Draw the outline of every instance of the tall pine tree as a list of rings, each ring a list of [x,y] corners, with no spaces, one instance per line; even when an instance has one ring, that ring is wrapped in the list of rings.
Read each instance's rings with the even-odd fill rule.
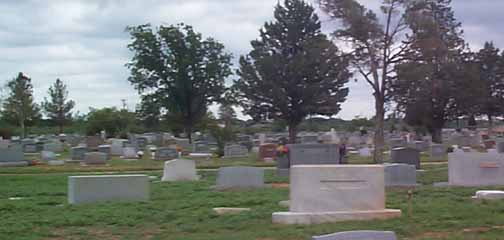
[[[67,86],[58,78],[55,83],[49,88],[48,93],[50,97],[50,102],[45,97],[42,105],[44,110],[47,115],[52,121],[58,125],[59,129],[59,133],[62,133],[64,125],[69,121],[71,121],[72,116],[72,112],[71,112],[75,105],[75,102],[72,100],[68,100],[68,93]]]
[[[9,96],[5,101],[3,105],[3,117],[17,124],[22,130],[22,137],[26,137],[27,133],[27,125],[31,124],[36,120],[40,118],[40,111],[39,107],[33,100],[33,87],[31,83],[31,79],[27,76],[22,73],[19,73],[18,76],[7,83],[7,87],[9,91]]]
[[[411,48],[405,55],[406,61],[396,68],[398,79],[394,83],[394,96],[400,107],[406,114],[406,122],[413,125],[426,127],[431,133],[433,142],[442,143],[441,131],[446,121],[457,116],[457,103],[467,89],[462,88],[465,80],[469,80],[465,73],[467,69],[464,58],[464,52],[466,48],[462,35],[461,24],[455,19],[453,11],[450,6],[451,0],[423,0],[415,2],[409,9],[407,21],[412,31],[408,40]]]
[[[283,5],[277,4],[274,13],[275,21],[266,23],[260,31],[260,38],[251,42],[253,49],[248,55],[241,57],[240,61],[239,78],[235,83],[240,105],[244,108],[245,113],[250,115],[256,120],[265,120],[272,119],[283,120],[288,124],[290,142],[296,141],[297,127],[308,115],[320,115],[331,116],[337,114],[340,110],[340,104],[346,100],[348,89],[344,87],[351,75],[348,69],[349,61],[339,50],[321,31],[321,24],[313,7],[301,0],[285,0]]]

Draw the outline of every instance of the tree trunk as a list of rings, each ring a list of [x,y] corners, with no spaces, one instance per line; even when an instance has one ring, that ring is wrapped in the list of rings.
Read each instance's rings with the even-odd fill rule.
[[[25,125],[24,120],[22,120],[20,121],[20,125],[22,132],[22,138],[26,138],[26,134],[27,136]]]
[[[491,131],[492,131],[493,125],[493,119],[492,114],[488,113],[490,114],[487,114],[489,126],[489,135]]]
[[[186,133],[190,144],[192,144],[192,126],[186,126],[185,129],[185,133]]]
[[[438,144],[442,144],[443,142],[442,133],[442,129],[444,126],[445,121],[443,118],[445,117],[442,117],[438,119],[433,119],[432,129],[430,129],[430,132],[432,136],[432,142]]]
[[[59,134],[62,134],[63,132],[63,123],[59,123]]]
[[[434,127],[434,128],[431,133],[432,137],[432,142],[438,144],[442,144],[443,141],[442,136],[442,127]]]
[[[290,144],[294,144],[296,143],[297,131],[297,124],[289,124],[289,142]]]
[[[375,92],[375,108],[376,112],[375,121],[374,147],[373,159],[376,164],[380,164],[383,163],[383,153],[385,145],[384,134],[384,119],[385,115],[384,102],[378,95],[377,97]]]

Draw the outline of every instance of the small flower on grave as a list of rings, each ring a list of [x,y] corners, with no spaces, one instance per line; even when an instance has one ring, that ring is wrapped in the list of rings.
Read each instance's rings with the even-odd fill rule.
[[[176,145],[176,151],[179,152],[183,152],[183,148],[179,145]]]
[[[281,157],[282,156],[284,156],[289,153],[287,152],[289,151],[288,147],[284,145],[280,145],[277,149],[277,155]]]

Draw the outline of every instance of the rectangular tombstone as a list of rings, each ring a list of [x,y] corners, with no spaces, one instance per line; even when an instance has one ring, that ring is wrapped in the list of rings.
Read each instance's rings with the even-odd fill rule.
[[[87,152],[89,153],[85,153],[84,160],[84,164],[89,165],[97,165],[106,164],[107,158],[108,155],[106,153],[98,152]]]
[[[290,212],[319,212],[352,211],[379,210],[385,208],[384,167],[377,165],[364,165],[360,166],[350,165],[299,165],[291,167]]]
[[[84,160],[85,153],[89,152],[88,151],[88,148],[84,147],[72,147],[71,150],[71,159],[74,160]]]
[[[400,210],[395,210],[385,209],[385,186],[384,167],[380,165],[297,165],[290,168],[290,212],[285,212],[273,213],[273,222],[284,224],[316,224],[320,223],[353,220],[383,219],[400,216]]]
[[[289,171],[290,165],[289,160],[287,155],[282,155],[284,156],[277,156],[275,159],[277,164],[276,169],[276,173],[278,176],[287,177],[289,176]]]
[[[154,160],[169,160],[178,158],[179,155],[176,149],[167,147],[161,147],[156,149]]]
[[[149,180],[147,175],[97,175],[95,176],[72,176],[68,177],[68,200],[69,204],[77,204],[98,202],[111,201],[149,201]]]
[[[21,145],[10,145],[6,148],[2,149],[0,149],[0,162],[4,162],[2,163],[9,162],[19,162],[24,161],[24,153],[23,153]]]
[[[194,181],[198,180],[196,168],[196,164],[194,160],[174,159],[176,160],[166,161],[164,165],[164,171],[163,176],[161,181]]]
[[[367,147],[363,147],[365,148],[362,148],[358,150],[359,154],[359,156],[364,157],[371,157],[372,155],[371,149]]]
[[[23,145],[23,149],[24,153],[37,153],[37,144],[35,143],[26,143]]]
[[[271,144],[263,144],[259,146],[259,159],[262,161],[271,160],[275,159],[276,155],[276,153],[277,145],[275,144],[269,143]]]
[[[445,160],[447,157],[447,151],[445,147],[441,144],[432,144],[430,148],[430,159],[436,161]]]
[[[504,155],[496,153],[485,153],[471,152],[469,153],[465,152],[451,153],[449,155],[448,171],[449,175],[449,184],[456,186],[483,186],[504,185]]]
[[[41,160],[44,162],[52,161],[57,160],[56,154],[54,152],[48,151],[42,151],[41,154]]]
[[[409,148],[395,148],[393,149],[392,149],[390,157],[391,157],[391,162],[394,163],[400,163],[413,165],[418,169],[420,169],[420,153],[417,149]]]
[[[397,240],[396,235],[394,232],[386,231],[350,231],[348,232],[342,232],[331,234],[319,236],[316,236],[312,237],[312,240]]]
[[[499,140],[496,145],[496,146],[498,153],[504,153],[504,142],[503,140]]]
[[[262,168],[250,167],[223,167],[219,169],[217,178],[217,182],[216,189],[228,189],[251,188],[257,188],[264,187],[264,171]]]
[[[46,143],[43,145],[43,149],[44,151],[57,152],[63,152],[63,144],[60,142],[49,142],[51,143]]]
[[[89,136],[87,137],[86,138],[85,143],[88,149],[98,149],[98,146],[102,144],[103,144],[103,139],[101,137],[97,136]]]
[[[224,148],[224,156],[225,158],[232,157],[244,157],[248,156],[248,150],[245,146],[237,144],[232,144],[234,145],[226,145]]]
[[[115,156],[119,156],[123,154],[123,148],[126,147],[126,143],[129,141],[125,139],[113,139],[112,141],[111,139],[111,143],[110,147],[111,147],[110,151],[111,155]]]
[[[102,145],[98,146],[98,152],[100,152],[106,154],[106,158],[107,160],[111,159],[111,146],[109,145]]]
[[[335,144],[288,144],[287,148],[288,146],[290,166],[297,165],[307,165],[336,164],[340,164],[339,153],[339,145]]]
[[[138,159],[139,157],[137,153],[137,152],[136,148],[132,147],[125,147],[124,149],[123,147],[123,152],[122,157],[125,159]]]
[[[407,142],[402,138],[391,138],[389,141],[389,145],[391,149],[401,147],[405,147],[407,144]]]
[[[384,164],[385,176],[385,186],[390,187],[414,187],[418,185],[416,182],[416,169],[414,165],[404,164]]]
[[[192,152],[195,153],[211,153],[210,147],[209,146],[207,142],[203,141],[200,141],[193,143],[193,147]]]
[[[0,140],[0,149],[8,149],[11,144],[12,143],[8,140],[2,140],[4,139]]]

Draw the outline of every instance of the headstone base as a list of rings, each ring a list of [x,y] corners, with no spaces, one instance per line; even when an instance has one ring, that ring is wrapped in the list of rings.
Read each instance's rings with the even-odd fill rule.
[[[277,176],[284,177],[289,177],[289,169],[279,169],[277,168],[276,172]]]
[[[51,166],[55,166],[64,165],[65,163],[65,161],[63,160],[50,160],[49,162],[48,160],[48,165]]]
[[[328,212],[277,212],[272,214],[272,219],[273,223],[278,224],[300,224],[307,225],[316,224],[337,222],[346,221],[365,220],[380,219],[387,219],[399,217],[401,216],[401,210],[391,209],[383,209],[385,210],[361,211],[350,211]]]
[[[504,191],[485,190],[481,190],[476,192],[475,196],[472,197],[472,199],[479,200],[484,200],[482,199],[489,200],[500,200],[504,199]]]
[[[15,162],[0,162],[0,167],[20,167],[27,166],[30,164],[26,161],[17,161]]]

